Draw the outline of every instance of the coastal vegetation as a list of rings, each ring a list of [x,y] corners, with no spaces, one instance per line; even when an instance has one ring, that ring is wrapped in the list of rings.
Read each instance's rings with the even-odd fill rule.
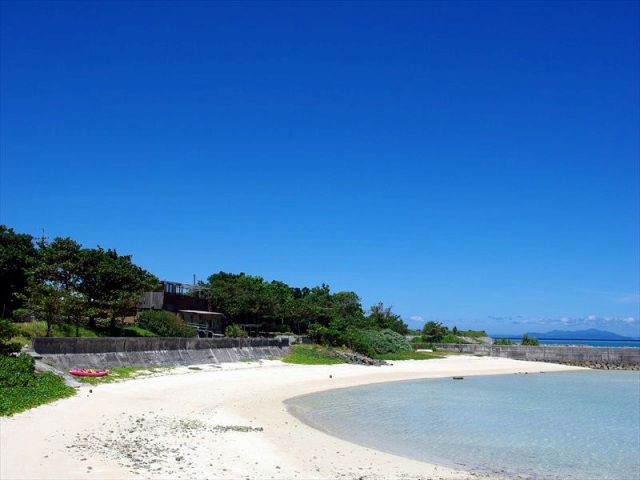
[[[335,349],[324,347],[317,345],[296,345],[292,351],[286,356],[282,360],[286,363],[309,365],[343,364],[347,362],[347,360],[339,355]]]
[[[5,416],[20,412],[36,406],[73,395],[75,391],[73,388],[66,386],[62,378],[50,372],[36,373],[34,358],[24,353],[17,356],[15,355],[20,349],[21,345],[12,340],[15,335],[15,328],[7,319],[0,319],[0,416]]]
[[[238,338],[244,338],[248,336],[247,332],[241,327],[236,324],[229,324],[225,329],[225,336],[227,337]]]
[[[194,336],[196,332],[171,313],[155,311],[139,312],[135,329],[118,324],[117,318],[134,315],[141,293],[157,288],[159,281],[157,277],[134,264],[130,255],[120,255],[113,249],[85,248],[70,238],[56,238],[49,242],[16,232],[5,226],[0,226],[0,264],[3,268],[0,278],[2,309],[15,321],[26,321],[32,324],[21,330],[16,339],[24,343],[37,330],[37,335],[112,336],[130,335]],[[307,335],[321,345],[347,348],[366,355],[390,353],[412,349],[402,336],[408,334],[408,327],[392,308],[380,302],[364,310],[359,296],[353,291],[332,292],[327,284],[311,287],[292,287],[279,280],[267,281],[260,276],[219,272],[209,276],[206,283],[200,282],[199,287],[206,292],[209,310],[224,314],[228,325],[225,333],[230,336],[245,336],[242,325],[256,325],[255,332],[262,335],[288,334]],[[107,331],[102,327],[106,321],[108,326]]]
[[[146,310],[139,313],[136,322],[137,326],[157,336],[164,337],[194,337],[196,333],[194,329],[188,326],[174,314],[170,312],[162,310]]]
[[[539,345],[539,340],[535,337],[530,337],[525,333],[522,337],[521,341],[521,345],[535,346]]]
[[[429,320],[424,326],[419,337],[419,342],[430,343],[454,343],[458,344],[471,343],[482,343],[482,339],[488,337],[487,333],[483,330],[479,331],[469,330],[459,330],[454,326],[452,330],[440,323]]]

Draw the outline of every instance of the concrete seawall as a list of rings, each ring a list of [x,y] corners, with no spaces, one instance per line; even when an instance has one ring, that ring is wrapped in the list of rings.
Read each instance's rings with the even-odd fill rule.
[[[445,351],[451,351],[530,361],[536,361],[567,364],[600,368],[615,368],[640,369],[640,348],[575,346],[557,345],[524,346],[518,345],[498,345],[464,344],[437,344],[436,348]]]
[[[245,360],[257,360],[284,356],[291,350],[288,339],[273,339],[251,338],[242,339],[226,338],[201,339],[169,338],[84,338],[66,337],[62,338],[32,337],[32,347],[36,354],[46,363],[63,370],[71,368],[109,368],[127,366],[171,366],[205,364],[215,364]]]

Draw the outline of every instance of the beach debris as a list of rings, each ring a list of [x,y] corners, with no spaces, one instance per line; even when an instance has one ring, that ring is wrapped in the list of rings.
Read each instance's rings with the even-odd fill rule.
[[[237,433],[250,434],[263,431],[263,427],[254,427],[243,425],[227,425],[208,423],[200,419],[188,418],[170,417],[157,415],[137,416],[129,415],[126,420],[116,420],[109,428],[77,434],[73,443],[65,447],[81,454],[89,452],[94,455],[98,452],[104,457],[115,460],[123,467],[135,474],[144,474],[151,471],[171,479],[180,469],[191,471],[197,464],[198,454],[206,451],[207,437]],[[192,477],[200,477],[205,473],[192,471]],[[167,442],[167,432],[171,432],[174,441]],[[96,445],[101,447],[96,451]]]
[[[465,378],[461,376],[455,376],[454,375],[453,380],[462,380]]]

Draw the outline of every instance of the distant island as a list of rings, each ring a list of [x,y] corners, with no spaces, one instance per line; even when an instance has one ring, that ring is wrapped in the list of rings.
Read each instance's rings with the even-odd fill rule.
[[[588,330],[572,331],[567,331],[555,330],[545,333],[529,332],[526,334],[530,337],[534,337],[540,340],[588,340],[611,341],[633,341],[638,339],[635,338],[619,335],[615,333],[596,329],[586,329]]]

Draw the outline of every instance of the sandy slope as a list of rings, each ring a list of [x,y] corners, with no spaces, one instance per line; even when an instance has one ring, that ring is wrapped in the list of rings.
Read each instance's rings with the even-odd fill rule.
[[[93,387],[83,386],[74,397],[0,420],[0,479],[163,479],[247,479],[336,479],[429,478],[456,479],[477,478],[482,476],[415,461],[352,444],[317,431],[303,424],[286,412],[283,401],[294,396],[335,388],[408,379],[568,370],[575,367],[493,358],[464,356],[428,361],[405,361],[382,367],[369,367],[348,365],[320,366],[287,365],[277,361],[200,366],[201,370],[178,368],[171,374]]]

